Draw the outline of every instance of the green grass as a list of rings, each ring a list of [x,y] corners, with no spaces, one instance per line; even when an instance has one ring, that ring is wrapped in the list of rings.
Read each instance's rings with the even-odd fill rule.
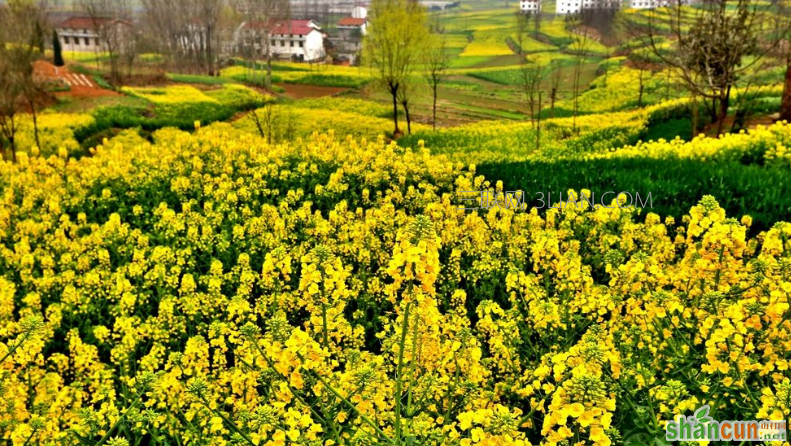
[[[285,79],[283,83],[292,84],[310,85],[328,87],[353,88],[360,87],[370,82],[370,79],[361,77],[332,74],[315,73],[306,75],[293,79]]]
[[[639,193],[644,199],[650,192],[654,208],[645,210],[664,216],[682,217],[705,195],[714,195],[730,216],[752,215],[754,221],[752,232],[769,229],[775,222],[785,220],[791,212],[791,178],[786,170],[767,168],[761,166],[691,160],[662,160],[638,158],[588,161],[524,162],[483,164],[476,169],[490,181],[503,180],[505,190],[525,190],[529,197],[538,192],[552,192],[554,198],[571,189],[577,190],[588,189],[596,194],[596,202],[600,202],[600,195],[607,191]]]
[[[166,77],[175,82],[182,83],[206,85],[222,85],[231,82],[230,80],[225,78],[200,75],[179,74],[175,73],[168,73]]]
[[[486,62],[492,59],[492,56],[463,56],[452,59],[449,65],[450,68],[463,68],[472,67]]]

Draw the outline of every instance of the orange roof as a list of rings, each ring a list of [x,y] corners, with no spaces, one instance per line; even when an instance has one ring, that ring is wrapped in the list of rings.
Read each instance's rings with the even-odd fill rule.
[[[338,22],[338,26],[360,26],[364,25],[367,21],[367,19],[363,18],[362,18],[345,17]]]

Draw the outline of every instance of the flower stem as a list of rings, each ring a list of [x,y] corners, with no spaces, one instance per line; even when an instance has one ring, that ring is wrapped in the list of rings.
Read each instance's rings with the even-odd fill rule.
[[[394,440],[399,445],[401,438],[401,413],[402,387],[403,379],[402,372],[406,335],[408,327],[409,315],[411,306],[411,302],[408,302],[406,306],[403,318],[402,325],[399,347],[399,354],[398,358],[396,382],[395,421],[396,434]]]

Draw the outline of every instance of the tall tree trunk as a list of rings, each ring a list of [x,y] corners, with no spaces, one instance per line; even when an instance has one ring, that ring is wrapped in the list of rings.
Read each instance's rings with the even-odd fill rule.
[[[665,101],[669,100],[670,82],[671,77],[670,74],[670,70],[667,70],[667,75],[665,89]]]
[[[707,109],[709,113],[711,123],[715,123],[719,121],[718,104],[718,99],[715,97],[711,99],[710,105],[704,98],[704,102],[706,103]]]
[[[398,124],[398,103],[397,99],[398,85],[390,86],[390,92],[392,96],[393,109],[394,131],[394,138],[398,136],[399,131]]]
[[[405,111],[405,114],[407,125],[408,134],[411,135],[411,120],[409,110],[408,101],[404,101],[403,100],[402,105]]]
[[[730,91],[730,87],[726,88],[728,89],[723,90],[719,99],[719,108],[718,119],[717,134],[718,136],[722,134],[724,129],[724,125],[728,115],[728,111]]]
[[[212,43],[212,27],[208,25],[207,29],[206,44],[205,46],[206,50],[206,57],[207,71],[209,76],[214,76],[213,52]]]
[[[437,103],[437,87],[436,82],[433,86],[433,107],[432,111],[433,115],[432,120],[433,126],[433,130],[436,131],[436,125]]]
[[[555,105],[557,90],[556,86],[551,89],[550,98],[550,104],[551,110],[550,114],[551,118],[555,118]]]
[[[40,151],[42,148],[39,137],[39,130],[37,118],[37,115],[34,98],[29,98],[29,104],[31,109],[31,113],[34,131],[34,136],[36,145]]]
[[[272,61],[271,48],[269,44],[267,44],[267,49],[266,60],[267,64],[266,71],[266,80],[265,85],[267,90],[271,92],[272,84]]]
[[[642,107],[642,103],[644,88],[643,73],[642,69],[639,74],[639,88],[638,103],[638,107]]]
[[[573,131],[576,135],[577,131],[577,126],[576,126],[578,110],[578,102],[580,82],[582,66],[582,60],[578,60],[575,66],[574,78],[573,93]]]
[[[692,113],[691,132],[690,139],[694,139],[697,135],[699,122],[699,110],[697,97],[693,92],[692,99]]]
[[[791,122],[791,57],[787,61],[787,67],[785,75],[785,79],[784,88],[782,96],[780,115],[780,119],[785,121]]]
[[[16,163],[17,161],[16,151],[15,136],[10,136],[8,138],[12,155],[12,159],[13,163]]]

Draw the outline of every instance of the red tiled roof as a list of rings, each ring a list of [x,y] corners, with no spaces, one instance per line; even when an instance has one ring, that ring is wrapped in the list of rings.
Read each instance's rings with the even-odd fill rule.
[[[303,36],[308,34],[315,29],[307,25],[307,21],[303,21],[306,23],[303,25],[298,24],[295,22],[303,22],[301,21],[292,21],[288,24],[281,24],[272,29],[271,32],[273,34],[287,34],[298,35]]]
[[[363,18],[362,18],[345,17],[338,22],[338,26],[360,26],[364,25],[367,21],[367,19]]]
[[[80,17],[77,16],[71,17],[60,24],[60,28],[67,29],[91,29],[97,27],[104,26],[116,22],[129,25],[129,23],[123,20],[103,18]]]
[[[256,28],[260,29],[265,28],[269,28],[271,34],[290,34],[303,36],[308,34],[315,29],[309,26],[310,20],[292,20],[287,24],[279,23],[271,20],[269,21],[251,21],[244,24],[245,28]]]

